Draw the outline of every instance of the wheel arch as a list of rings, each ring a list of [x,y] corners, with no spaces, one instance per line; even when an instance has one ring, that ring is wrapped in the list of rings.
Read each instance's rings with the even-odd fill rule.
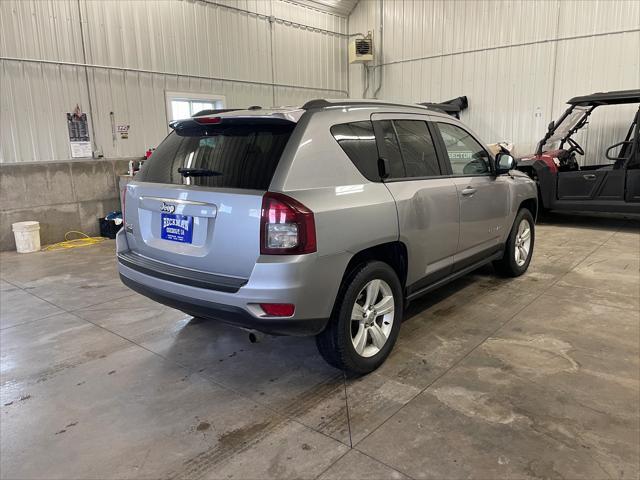
[[[518,211],[523,208],[524,208],[528,209],[531,213],[535,221],[537,220],[538,212],[538,199],[530,198],[523,200],[520,204],[518,208]]]
[[[402,241],[393,241],[369,247],[358,252],[351,257],[344,271],[341,283],[343,284],[356,267],[370,261],[381,261],[391,266],[396,273],[403,289],[406,283],[408,264],[407,246]]]

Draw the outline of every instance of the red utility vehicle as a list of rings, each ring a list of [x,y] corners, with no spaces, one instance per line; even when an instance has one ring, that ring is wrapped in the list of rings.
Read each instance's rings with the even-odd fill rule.
[[[535,155],[518,160],[517,168],[526,173],[538,183],[539,205],[545,209],[626,213],[640,213],[640,146],[639,123],[640,107],[636,112],[624,139],[608,147],[604,153],[603,161],[596,165],[581,166],[575,155],[585,156],[584,149],[571,137],[587,124],[591,113],[597,108],[603,106],[640,103],[640,90],[630,90],[595,93],[591,95],[576,97],[568,101],[569,107],[558,120],[549,124],[547,133],[539,143]]]

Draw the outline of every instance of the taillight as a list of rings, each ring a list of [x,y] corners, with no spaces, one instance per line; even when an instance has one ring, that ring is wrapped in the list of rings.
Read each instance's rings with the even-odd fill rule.
[[[305,254],[317,251],[315,223],[313,212],[299,202],[283,194],[274,192],[268,192],[263,195],[261,217],[260,254]]]
[[[221,123],[222,119],[221,117],[197,117],[193,119],[198,123],[201,124],[217,124]]]

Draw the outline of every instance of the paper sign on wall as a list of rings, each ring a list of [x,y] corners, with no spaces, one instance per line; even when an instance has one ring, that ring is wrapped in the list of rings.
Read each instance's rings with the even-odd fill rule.
[[[122,139],[127,139],[128,137],[130,125],[117,125],[117,131],[120,135],[121,140]]]
[[[92,158],[92,150],[90,142],[70,142],[71,148],[71,158]]]
[[[86,113],[82,113],[79,106],[77,105],[73,113],[68,113],[66,114],[71,153],[71,158],[88,158],[92,157],[92,148],[90,140],[87,117]]]

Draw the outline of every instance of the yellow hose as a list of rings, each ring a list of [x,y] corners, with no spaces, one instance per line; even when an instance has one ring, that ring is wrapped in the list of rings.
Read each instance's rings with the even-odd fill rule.
[[[103,237],[90,237],[86,234],[82,232],[78,231],[70,231],[65,234],[65,241],[59,242],[48,246],[42,249],[45,251],[48,251],[88,246],[97,244],[102,242],[107,239]],[[71,239],[70,236],[72,234],[76,234],[82,236],[79,238]]]

